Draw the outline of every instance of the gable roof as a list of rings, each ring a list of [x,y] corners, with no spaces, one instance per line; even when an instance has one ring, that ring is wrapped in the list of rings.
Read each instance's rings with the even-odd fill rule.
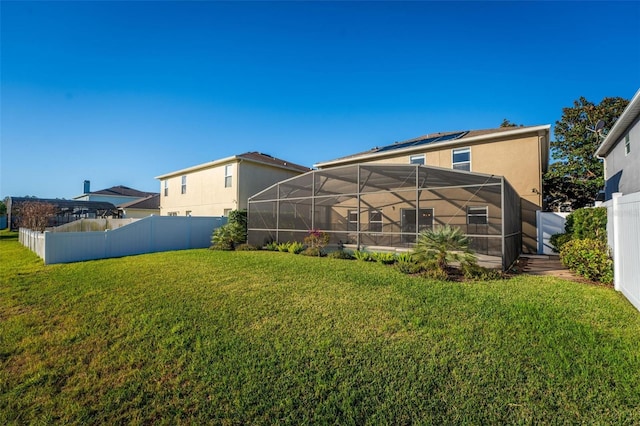
[[[626,131],[640,115],[640,89],[639,89],[621,115],[616,121],[611,129],[608,133],[603,141],[594,154],[596,157],[601,158],[609,153],[609,152]]]
[[[142,209],[159,210],[160,208],[160,193],[155,193],[142,199],[134,200],[120,205],[117,207],[122,208]]]
[[[135,189],[120,185],[113,187],[97,191],[90,192],[89,194],[94,195],[124,196],[141,198],[150,196],[156,193],[140,191]]]
[[[261,164],[297,172],[304,173],[312,169],[293,163],[262,153],[254,151],[228,157],[179,170],[161,175],[156,177],[156,179],[163,179],[177,175],[181,175],[200,170],[232,162],[247,161],[258,164]]]
[[[437,148],[460,145],[465,145],[475,142],[480,142],[496,138],[501,138],[519,136],[531,133],[548,133],[550,130],[550,125],[543,125],[539,126],[515,127],[505,127],[488,129],[432,133],[415,138],[379,147],[375,147],[370,150],[331,160],[313,165],[319,168],[333,166],[350,162],[353,160],[366,160],[398,154],[406,154],[427,149]],[[545,147],[541,147],[543,166],[548,162],[548,151],[549,141],[546,137]]]

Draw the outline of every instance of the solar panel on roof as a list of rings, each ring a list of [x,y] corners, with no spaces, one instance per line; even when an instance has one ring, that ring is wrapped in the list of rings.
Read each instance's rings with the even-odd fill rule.
[[[452,133],[447,135],[431,137],[426,138],[417,140],[397,143],[379,148],[374,152],[382,152],[396,150],[416,146],[424,145],[433,143],[446,141],[455,140],[460,138],[468,133],[468,131],[464,131],[462,132]]]

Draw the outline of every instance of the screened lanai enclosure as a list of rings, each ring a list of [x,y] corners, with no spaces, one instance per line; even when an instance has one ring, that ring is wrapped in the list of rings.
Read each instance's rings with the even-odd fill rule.
[[[312,229],[330,234],[330,244],[337,246],[342,245],[356,249],[386,249],[411,248],[420,232],[446,224],[460,228],[471,239],[471,247],[476,253],[500,258],[504,270],[520,255],[521,236],[520,197],[503,177],[418,165],[359,164],[312,171],[278,183],[251,197],[248,203],[248,242],[260,246],[270,242],[303,241]]]

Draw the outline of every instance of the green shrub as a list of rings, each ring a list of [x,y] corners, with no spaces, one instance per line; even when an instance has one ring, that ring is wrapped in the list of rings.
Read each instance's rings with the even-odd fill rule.
[[[419,273],[423,271],[423,266],[420,264],[412,260],[398,259],[394,265],[397,270],[405,274],[415,274]]]
[[[353,252],[353,254],[356,260],[363,261],[373,261],[373,259],[371,253],[363,251],[357,250]]]
[[[502,272],[496,269],[486,268],[474,263],[462,263],[461,268],[463,274],[466,279],[475,280],[485,281],[496,280],[503,278]]]
[[[331,252],[328,256],[329,258],[338,259],[352,260],[355,258],[350,253],[343,250],[338,250]]]
[[[392,264],[396,262],[396,257],[394,253],[376,252],[371,254],[371,259],[379,263],[388,264]]]
[[[277,251],[278,249],[278,243],[273,241],[268,243],[263,247],[264,250],[271,251]]]
[[[211,239],[211,249],[218,250],[234,250],[235,246],[246,243],[247,239],[247,233],[246,212],[244,212],[244,222],[242,219],[242,212],[236,211],[232,211],[229,216],[228,223],[214,230]]]
[[[404,252],[400,253],[397,253],[396,255],[396,259],[399,263],[401,261],[410,262],[415,262],[415,260],[410,252]]]
[[[301,253],[304,249],[305,248],[303,244],[299,242],[291,242],[288,247],[288,252],[293,254],[297,254]]]
[[[552,246],[554,251],[559,253],[563,245],[565,244],[572,239],[572,235],[567,233],[560,233],[556,234],[553,234],[550,238],[550,243]]]
[[[575,239],[564,244],[560,252],[560,258],[562,262],[567,268],[588,279],[608,284],[613,283],[613,262],[610,256],[607,245],[602,241],[594,239]]]
[[[241,244],[236,246],[235,249],[237,251],[255,251],[259,249],[257,247],[247,243],[243,244]]]
[[[236,235],[235,238],[235,243],[238,244],[245,243],[247,240],[247,230],[248,226],[247,217],[247,210],[234,210],[229,213],[228,220],[228,224],[234,227]]]
[[[284,242],[283,243],[279,243],[276,247],[279,252],[288,252],[291,244],[291,242]]]
[[[421,277],[428,279],[436,280],[441,281],[449,281],[449,276],[447,272],[436,266],[437,267],[424,268],[420,274]]]
[[[316,257],[320,257],[325,256],[325,254],[320,248],[316,247],[309,247],[300,253],[303,254],[301,255]]]
[[[607,209],[604,207],[598,207],[594,208],[584,208],[578,209],[570,214],[566,219],[565,226],[565,233],[569,234],[572,239],[592,239],[606,241],[607,237],[606,231],[607,219]]]
[[[232,228],[228,224],[218,228],[214,230],[211,241],[211,249],[216,250],[222,250],[229,251],[234,249],[234,234]]]
[[[448,266],[453,262],[466,262],[475,263],[476,257],[469,247],[469,238],[465,235],[459,227],[452,227],[447,224],[436,229],[423,231],[419,235],[413,250],[413,254],[417,260],[426,261],[436,260],[439,269],[446,272]]]

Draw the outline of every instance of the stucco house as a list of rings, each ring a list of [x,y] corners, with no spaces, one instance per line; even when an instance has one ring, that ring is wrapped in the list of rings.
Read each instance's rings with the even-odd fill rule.
[[[156,193],[139,199],[118,205],[122,218],[143,218],[152,215],[160,215],[160,193]]]
[[[542,176],[547,171],[549,150],[550,125],[522,127],[508,127],[492,129],[435,133],[388,145],[344,157],[315,164],[316,169],[324,170],[339,166],[358,164],[415,164],[499,177],[504,177],[520,198],[520,214],[522,226],[522,250],[526,253],[537,253],[537,236],[536,211],[542,209]]]
[[[160,182],[160,210],[162,216],[227,216],[231,210],[246,210],[248,197],[278,182],[308,172],[309,168],[258,152],[245,153],[201,164],[161,175],[156,177]]]
[[[610,200],[613,193],[627,194],[640,192],[640,147],[639,143],[640,139],[640,90],[638,90],[627,107],[612,127],[595,153],[598,158],[604,159],[605,195],[605,200]]]

